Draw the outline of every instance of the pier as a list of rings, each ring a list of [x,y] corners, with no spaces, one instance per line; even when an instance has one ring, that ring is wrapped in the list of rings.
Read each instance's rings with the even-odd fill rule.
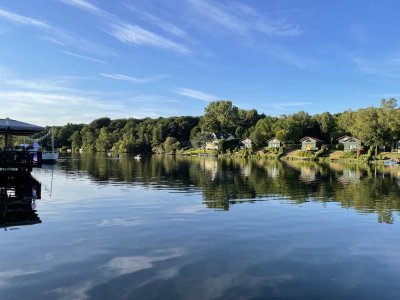
[[[44,130],[44,128],[39,126],[34,125],[19,121],[7,118],[5,119],[0,119],[0,135],[4,135],[4,147],[0,149],[0,170],[15,170],[29,172],[31,171],[33,167],[41,167],[42,156],[40,151],[30,151],[30,149],[18,146],[16,147],[13,143],[13,136],[29,136]]]

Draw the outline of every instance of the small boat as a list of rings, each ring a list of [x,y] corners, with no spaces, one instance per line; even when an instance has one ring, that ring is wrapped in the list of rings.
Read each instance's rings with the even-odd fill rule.
[[[134,155],[134,159],[139,160],[142,158],[140,154],[139,154],[135,156]]]

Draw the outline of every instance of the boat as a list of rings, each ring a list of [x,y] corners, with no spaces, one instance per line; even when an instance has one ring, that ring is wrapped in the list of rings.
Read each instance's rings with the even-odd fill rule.
[[[139,154],[135,156],[134,155],[134,159],[139,160],[141,159],[141,155]]]
[[[52,150],[50,151],[42,151],[42,162],[45,163],[56,163],[59,156],[59,153],[55,151],[54,146],[54,131],[52,130],[51,138],[52,144]]]

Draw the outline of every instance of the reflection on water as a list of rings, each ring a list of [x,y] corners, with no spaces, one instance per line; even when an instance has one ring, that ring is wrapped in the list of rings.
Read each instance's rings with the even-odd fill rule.
[[[15,229],[19,226],[36,224],[41,222],[36,212],[36,200],[41,198],[41,184],[29,174],[10,171],[2,171],[0,174],[0,228],[9,229]]]
[[[156,156],[136,160],[123,155],[117,160],[101,154],[67,156],[54,168],[34,169],[33,176],[22,185],[19,180],[1,180],[2,204],[2,227],[21,229],[1,231],[0,299],[199,299],[363,299],[397,299],[400,292],[398,281],[400,274],[400,243],[398,215],[400,207],[400,171],[398,167],[391,168],[360,164],[265,161],[216,158]],[[31,203],[35,199],[40,218]],[[15,199],[18,204],[13,211],[10,205]],[[12,211],[24,212],[16,218]],[[20,225],[38,223],[33,227]]]
[[[140,161],[134,160],[127,156],[122,156],[119,160],[107,159],[101,153],[96,156],[76,156],[64,161],[59,168],[71,175],[89,174],[92,180],[100,183],[125,184],[138,184],[156,189],[167,189],[179,192],[201,192],[204,204],[209,208],[228,210],[232,204],[283,197],[299,204],[310,201],[329,202],[339,202],[344,208],[353,208],[360,212],[378,213],[378,222],[393,223],[393,211],[399,211],[400,205],[400,169],[381,166],[374,166],[367,164],[341,164],[337,163],[319,164],[314,162],[292,161],[285,162],[277,161],[269,161],[243,160],[218,158],[155,156]]]

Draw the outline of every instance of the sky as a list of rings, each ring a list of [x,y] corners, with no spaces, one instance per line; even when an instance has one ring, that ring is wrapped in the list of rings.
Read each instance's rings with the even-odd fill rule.
[[[398,97],[400,93],[400,34],[398,23],[399,1],[354,0],[301,0],[167,0],[0,0],[0,118],[7,117],[40,125],[60,125],[68,123],[86,123],[98,117],[123,118],[163,117],[183,115],[201,115],[209,102],[224,99],[243,109],[255,108],[261,113],[278,116],[304,110],[312,114],[328,111],[332,113],[369,106],[378,106],[382,98]]]

